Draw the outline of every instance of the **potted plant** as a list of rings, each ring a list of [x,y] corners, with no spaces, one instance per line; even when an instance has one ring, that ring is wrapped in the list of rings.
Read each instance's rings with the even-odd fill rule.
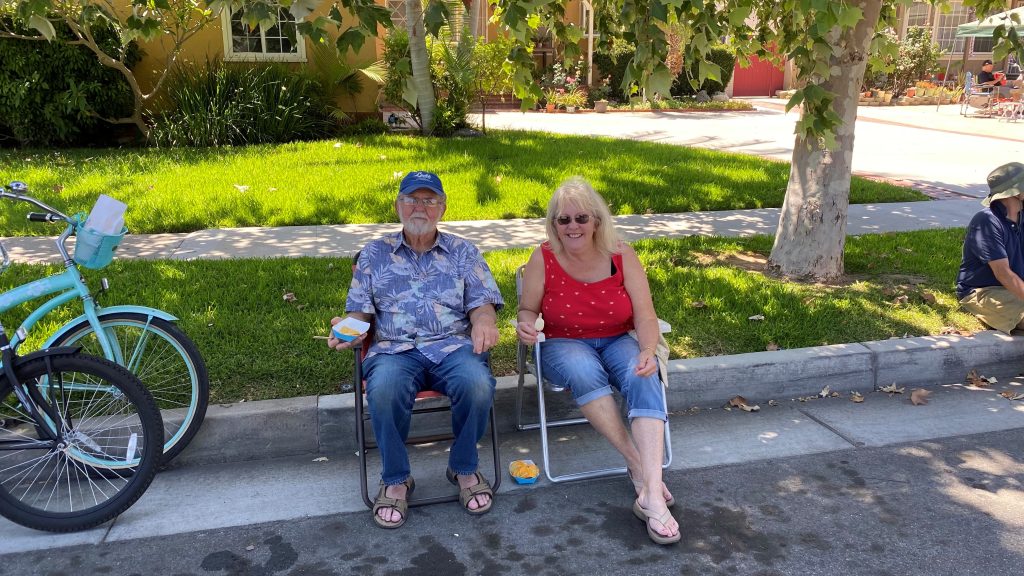
[[[594,108],[595,112],[600,113],[606,113],[608,108],[609,101],[605,99],[601,99],[594,102]]]
[[[547,90],[544,94],[545,98],[545,108],[546,112],[554,112],[558,103],[558,99],[559,95],[557,91],[553,88]]]
[[[567,112],[574,113],[577,109],[586,105],[587,101],[587,94],[582,90],[574,87],[571,88],[560,96],[560,103],[564,105]]]

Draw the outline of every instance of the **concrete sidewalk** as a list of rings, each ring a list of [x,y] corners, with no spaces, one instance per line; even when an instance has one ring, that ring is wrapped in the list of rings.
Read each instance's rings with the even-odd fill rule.
[[[215,229],[179,234],[127,235],[118,250],[117,258],[180,259],[258,258],[273,257],[351,257],[369,241],[387,232],[400,229],[398,224],[338,225]],[[676,238],[694,235],[747,236],[761,234],[774,234],[778,223],[779,208],[762,209],[619,216],[615,218],[616,227],[628,242],[644,238]],[[965,227],[980,205],[976,199],[851,205],[848,212],[848,235],[960,227]],[[467,238],[484,251],[535,246],[544,239],[543,219],[511,219],[513,220],[442,222],[440,228]],[[17,237],[2,240],[15,262],[34,263],[60,261],[52,237]]]

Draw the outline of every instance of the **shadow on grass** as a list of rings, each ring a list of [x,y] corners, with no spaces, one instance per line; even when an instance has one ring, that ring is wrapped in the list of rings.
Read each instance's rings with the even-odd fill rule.
[[[388,135],[282,145],[208,149],[76,150],[56,152],[0,151],[0,181],[26,179],[40,199],[68,212],[87,210],[102,191],[129,203],[128,226],[135,233],[186,231],[214,227],[386,222],[392,219],[391,209],[381,209],[393,200],[399,175],[415,169],[435,170],[442,176],[449,196],[448,220],[475,220],[534,217],[561,181],[578,174],[593,182],[617,214],[655,213],[771,207],[782,204],[789,172],[788,164],[739,154],[627,140],[520,132],[492,132],[488,137],[439,139]],[[920,200],[923,196],[907,189],[853,179],[852,194],[856,201],[878,202]],[[6,213],[0,215],[0,229],[4,235],[48,233]]]

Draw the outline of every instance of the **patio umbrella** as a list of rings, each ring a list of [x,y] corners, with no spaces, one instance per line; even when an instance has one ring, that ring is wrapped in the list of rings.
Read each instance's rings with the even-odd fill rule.
[[[992,37],[995,29],[999,26],[1004,25],[1008,28],[1013,28],[1021,26],[1024,31],[1024,7],[1020,7],[1014,9],[999,13],[980,20],[975,21],[962,24],[957,27],[956,38],[974,37]]]

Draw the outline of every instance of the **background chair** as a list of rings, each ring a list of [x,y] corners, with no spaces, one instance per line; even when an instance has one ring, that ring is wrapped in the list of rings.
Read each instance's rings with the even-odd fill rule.
[[[372,509],[374,494],[370,494],[369,489],[367,458],[368,451],[378,448],[376,442],[368,437],[366,427],[370,421],[370,416],[365,407],[365,382],[363,376],[363,364],[368,346],[360,345],[353,348],[355,355],[355,361],[353,391],[355,406],[355,422],[360,470],[360,491],[365,504]],[[424,390],[417,394],[413,410],[413,422],[411,426],[416,427],[416,416],[441,412],[451,412],[451,404],[446,395],[430,390]],[[502,474],[498,437],[495,422],[495,410],[492,402],[490,413],[490,427],[494,474],[490,484],[495,494],[500,486]],[[455,436],[450,432],[440,434],[427,434],[415,435],[411,433],[404,444],[413,446],[453,440]],[[458,490],[455,494],[424,498],[410,498],[407,504],[411,507],[438,503],[459,501]],[[373,342],[373,324],[362,344]],[[353,261],[353,269],[358,258],[358,252]]]
[[[543,379],[540,364],[541,340],[531,348],[521,343],[517,344],[517,358],[518,384],[516,396],[516,428],[522,431],[540,429],[544,475],[554,483],[626,474],[627,467],[602,468],[562,474],[552,474],[548,429],[587,423],[587,418],[581,417],[548,420],[545,398],[545,389],[554,392],[560,392],[565,389],[554,387]],[[532,374],[535,378],[537,385],[538,421],[525,424],[523,420],[526,373]],[[667,469],[671,464],[672,458],[671,438],[669,424],[666,420],[665,427],[665,460],[662,467]],[[520,266],[515,273],[517,304],[522,294],[522,274],[525,266]],[[663,334],[670,331],[670,326],[659,319]],[[667,413],[667,395],[665,409]]]
[[[979,115],[986,115],[991,114],[994,91],[992,86],[980,86],[975,83],[975,77],[968,71],[965,76],[965,80],[964,93],[961,102],[960,113],[962,116]],[[974,110],[973,114],[971,111],[972,107]]]

